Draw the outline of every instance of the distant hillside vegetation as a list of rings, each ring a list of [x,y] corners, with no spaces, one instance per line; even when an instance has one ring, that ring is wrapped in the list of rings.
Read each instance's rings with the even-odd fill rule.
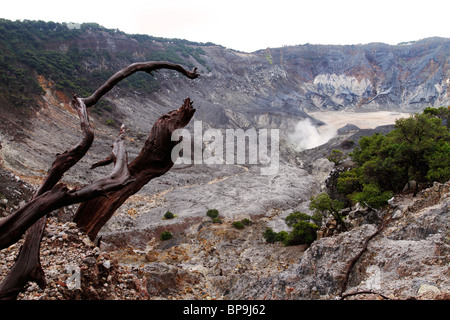
[[[56,89],[60,90],[69,96],[73,93],[83,96],[89,95],[115,72],[126,65],[139,61],[162,60],[193,67],[194,63],[188,57],[195,59],[197,65],[206,65],[200,55],[205,54],[201,47],[203,44],[191,42],[186,40],[157,38],[145,35],[128,35],[116,29],[107,29],[95,23],[85,23],[76,28],[69,28],[67,24],[39,21],[11,21],[0,18],[0,67],[2,71],[0,75],[0,96],[3,102],[15,107],[25,107],[32,104],[35,97],[43,93],[43,89],[38,81],[37,75],[44,76],[46,80],[53,82]],[[143,92],[153,91],[159,85],[153,78],[145,74],[137,74],[122,82],[120,86]],[[123,48],[117,48],[114,41],[110,41],[112,37],[123,40]],[[128,46],[127,42],[134,44],[138,48],[135,52]]]
[[[40,95],[50,90],[65,101],[74,93],[80,96],[88,96],[115,72],[134,62],[162,60],[180,64],[188,68],[197,67],[201,77],[189,83],[171,71],[157,73],[152,77],[145,73],[137,73],[128,78],[96,104],[92,111],[110,123],[119,121],[125,105],[138,109],[144,101],[154,108],[166,111],[175,107],[188,96],[203,106],[196,111],[196,118],[213,127],[266,127],[286,128],[308,117],[309,111],[374,111],[383,110],[409,112],[419,112],[429,107],[437,108],[450,105],[450,63],[450,38],[429,38],[397,45],[374,43],[359,45],[303,45],[269,48],[251,53],[243,53],[210,43],[199,43],[186,40],[158,38],[146,35],[130,35],[115,29],[108,29],[94,23],[71,24],[36,21],[11,21],[0,18],[0,111],[0,122],[8,117],[13,126],[18,114],[23,115],[34,106],[42,106],[46,103]],[[135,124],[141,117],[136,115]]]

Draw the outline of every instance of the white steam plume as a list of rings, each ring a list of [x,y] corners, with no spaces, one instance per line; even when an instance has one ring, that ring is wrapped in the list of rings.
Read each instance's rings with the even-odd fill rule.
[[[323,144],[327,142],[336,135],[336,128],[329,126],[322,126],[320,131],[314,126],[309,118],[307,118],[298,122],[293,133],[289,134],[289,139],[292,144],[297,151],[300,151],[313,148]]]

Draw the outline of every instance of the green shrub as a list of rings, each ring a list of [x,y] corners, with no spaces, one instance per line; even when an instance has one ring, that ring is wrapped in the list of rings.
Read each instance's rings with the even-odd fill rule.
[[[322,214],[318,213],[316,213],[311,217],[311,221],[312,220],[314,224],[318,225],[320,227],[322,223],[322,216],[323,218]]]
[[[168,240],[172,238],[173,237],[170,231],[165,231],[161,233],[160,238],[162,240]]]
[[[219,218],[213,218],[212,221],[213,219],[213,223],[217,223],[221,224],[222,222],[223,221]]]
[[[285,246],[297,245],[302,244],[310,244],[317,239],[317,234],[318,226],[312,223],[305,221],[301,221],[294,225],[294,228],[287,236],[286,235],[282,241]]]
[[[314,220],[318,220],[318,214],[325,216],[331,215],[337,222],[337,223],[343,227],[345,227],[343,220],[343,216],[340,211],[344,208],[344,203],[340,201],[332,199],[329,195],[325,193],[320,194],[311,198],[310,209],[314,211],[316,215]]]
[[[219,214],[218,210],[214,209],[209,209],[206,214],[206,215],[212,219],[217,218],[218,218]]]
[[[276,233],[271,228],[267,228],[263,235],[267,243],[271,243],[280,242],[285,246],[289,246],[303,244],[310,244],[317,239],[317,230],[320,228],[315,224],[310,222],[310,220],[316,221],[320,217],[314,216],[312,217],[304,213],[300,212],[294,212],[289,214],[285,219],[287,225],[294,228],[291,232],[283,231]]]
[[[387,202],[394,194],[390,191],[382,191],[375,182],[368,184],[363,184],[363,191],[355,194],[351,199],[355,202],[359,202],[368,206],[375,208],[379,208],[388,203]]]
[[[286,238],[290,235],[289,234],[287,231],[281,231],[277,233],[276,232],[275,241],[275,242],[279,242],[284,243]]]
[[[337,166],[343,162],[347,157],[342,151],[335,149],[333,149],[331,153],[327,158],[330,162],[332,162]]]
[[[173,219],[175,216],[169,211],[168,211],[164,214],[164,218],[167,219]]]
[[[300,212],[294,212],[290,214],[285,218],[285,220],[286,224],[291,227],[300,221],[307,221],[311,219],[311,215],[310,217],[308,214]]]
[[[267,243],[275,243],[276,241],[277,233],[272,230],[271,228],[267,228],[263,234],[263,236]]]
[[[365,202],[372,207],[378,208],[386,205],[390,194],[400,193],[406,184],[413,180],[417,182],[413,191],[415,196],[419,190],[419,186],[436,181],[445,183],[450,177],[450,134],[449,125],[450,113],[449,108],[426,108],[422,114],[416,113],[407,118],[397,119],[395,129],[385,135],[378,133],[367,137],[363,137],[358,141],[358,145],[350,155],[354,164],[353,168],[340,174],[337,183],[337,190],[343,196],[353,201]]]
[[[245,227],[243,223],[241,222],[243,221],[236,221],[232,223],[233,227],[235,227],[237,229],[243,229]]]

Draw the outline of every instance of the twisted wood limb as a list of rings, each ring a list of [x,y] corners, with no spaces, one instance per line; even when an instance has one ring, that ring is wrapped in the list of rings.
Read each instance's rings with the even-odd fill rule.
[[[390,300],[390,298],[380,293],[374,291],[368,290],[364,291],[361,291],[349,293],[345,294],[341,296],[340,300],[343,300],[348,297],[363,294],[373,294],[378,295],[384,299],[386,300]]]
[[[28,228],[38,220],[52,211],[65,206],[90,200],[97,197],[106,195],[110,192],[115,191],[126,186],[135,180],[130,175],[128,168],[126,151],[123,145],[124,141],[124,133],[121,133],[114,143],[115,165],[110,175],[100,179],[81,188],[68,189],[66,185],[59,183],[50,190],[43,193],[33,199],[24,206],[14,213],[0,221],[0,248],[2,249],[18,241]]]
[[[42,217],[28,229],[25,240],[14,265],[8,274],[3,280],[0,285],[0,299],[16,299],[17,295],[30,280],[36,282],[43,289],[46,285],[45,274],[41,266],[40,259],[40,245],[45,228],[47,218],[46,215]],[[94,133],[89,121],[89,119],[85,104],[78,98],[74,95],[70,105],[77,111],[80,121],[80,125],[83,136],[79,143],[62,153],[57,155],[44,181],[34,195],[35,198],[52,189],[65,173],[84,156],[91,146],[94,139]],[[11,240],[18,240],[21,235],[15,234],[11,236]],[[27,228],[28,224],[23,227]],[[0,223],[2,225],[3,219]]]
[[[115,167],[110,175],[80,189],[69,190],[64,184],[56,185],[65,173],[84,156],[91,146],[94,136],[86,109],[93,106],[101,97],[109,91],[119,82],[137,71],[151,72],[160,69],[170,69],[178,71],[190,79],[196,79],[199,75],[195,68],[191,71],[185,70],[182,66],[164,62],[145,62],[132,64],[118,72],[114,75],[88,98],[78,98],[74,96],[72,103],[79,115],[81,127],[84,135],[80,143],[63,153],[57,156],[45,180],[36,193],[33,200],[10,216],[0,221],[0,250],[18,241],[24,232],[28,229],[26,238],[15,264],[0,285],[0,299],[15,299],[19,293],[30,280],[37,282],[41,288],[45,287],[45,275],[41,267],[39,253],[41,240],[46,223],[46,215],[52,211],[63,206],[90,200],[96,198],[125,187],[135,181],[130,175],[127,162],[127,156],[123,146],[123,138],[125,132],[122,128],[113,150],[113,154],[106,159],[93,165],[95,167],[115,162]],[[175,129],[171,126],[183,126],[187,124],[195,111],[192,107],[192,103],[188,103],[191,114],[187,117],[180,117],[181,121],[167,122],[169,133]],[[172,112],[165,116],[170,118]],[[103,219],[102,225],[108,221]],[[177,112],[181,114],[182,107]]]
[[[180,65],[167,62],[140,62],[129,65],[116,73],[111,77],[99,88],[89,97],[81,99],[85,104],[87,108],[91,107],[104,95],[108,92],[118,83],[122,80],[136,72],[141,71],[151,74],[151,72],[161,69],[169,69],[177,71],[189,78],[194,79],[198,77],[197,68],[195,68],[191,71],[188,71]]]
[[[138,191],[151,180],[166,173],[173,165],[171,156],[171,152],[174,146],[180,142],[172,141],[171,137],[174,130],[184,127],[190,120],[193,116],[195,111],[191,100],[187,98],[179,109],[171,112],[159,118],[155,123],[140,153],[129,165],[129,169],[134,181],[121,189],[109,194],[107,198],[103,197],[84,202],[80,205],[75,215],[74,220],[80,229],[87,233],[93,242],[102,227],[111,217],[116,210],[132,195]]]
[[[134,181],[130,175],[128,170],[127,157],[124,145],[124,131],[123,131],[115,141],[113,151],[115,160],[115,164],[114,168],[109,176],[100,179],[80,189],[76,188],[71,190],[67,188],[64,184],[58,184],[50,190],[39,195],[23,207],[10,216],[0,221],[0,248],[4,248],[16,242],[26,230],[28,226],[39,220],[33,227],[29,229],[26,240],[19,254],[17,261],[0,286],[0,299],[15,299],[17,295],[30,280],[36,281],[41,288],[46,286],[45,275],[41,267],[39,256],[39,250],[45,224],[47,214],[56,209],[64,206],[81,202],[105,195],[109,192],[119,189]]]

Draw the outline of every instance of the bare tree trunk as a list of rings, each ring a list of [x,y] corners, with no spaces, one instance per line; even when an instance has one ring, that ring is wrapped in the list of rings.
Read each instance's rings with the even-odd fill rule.
[[[179,109],[161,117],[156,121],[144,146],[140,153],[133,162],[129,166],[130,171],[134,179],[134,181],[125,187],[105,197],[95,199],[81,204],[76,213],[74,219],[80,229],[86,232],[93,241],[103,225],[110,219],[113,214],[129,197],[137,192],[153,178],[163,175],[173,166],[173,162],[171,158],[171,152],[173,148],[178,142],[171,140],[172,131],[184,127],[191,119],[195,111],[189,98],[184,101],[183,106]]]
[[[45,288],[46,284],[45,275],[40,262],[40,245],[43,233],[46,223],[46,217],[43,217],[28,230],[26,238],[13,267],[0,284],[0,300],[15,300],[17,296],[23,289],[26,284],[30,281],[36,282],[40,288]]]
[[[123,145],[124,134],[121,129],[121,134],[115,143],[115,150],[120,153],[116,155],[116,159],[114,168],[111,174],[81,188],[68,189],[65,184],[58,184],[50,190],[36,197],[24,206],[14,213],[0,221],[0,248],[3,249],[18,241],[28,228],[45,215],[61,207],[90,200],[101,196],[105,196],[109,193],[122,188],[135,180],[129,174],[126,154]]]
[[[105,160],[93,165],[93,167],[104,165],[114,162],[114,169],[109,176],[98,180],[80,189],[69,190],[64,184],[57,184],[64,174],[86,154],[92,143],[94,136],[86,109],[93,106],[99,99],[123,79],[138,71],[144,71],[148,73],[160,69],[170,69],[175,70],[192,79],[199,76],[195,69],[191,72],[178,65],[165,62],[146,62],[133,64],[116,73],[90,97],[78,99],[75,95],[71,105],[76,108],[80,118],[81,128],[84,134],[83,138],[78,145],[57,156],[45,180],[30,202],[11,215],[0,221],[0,250],[18,241],[24,233],[28,230],[26,238],[15,264],[0,285],[0,299],[15,299],[29,281],[36,281],[41,288],[46,287],[45,275],[41,267],[39,253],[43,233],[46,223],[46,215],[54,210],[67,205],[88,201],[95,203],[95,198],[109,198],[104,195],[120,196],[119,206],[132,194],[138,191],[147,181],[168,171],[173,164],[168,158],[172,154],[170,145],[174,146],[177,142],[166,143],[168,138],[175,129],[185,126],[190,120],[195,112],[189,99],[186,99],[184,104],[178,111],[173,111],[159,119],[155,125],[141,153],[133,163],[140,159],[137,166],[128,166],[128,160],[123,141],[125,133],[124,126],[115,142],[112,154]],[[103,214],[103,207],[90,205],[90,208],[99,211],[90,211],[90,215],[94,222],[88,223],[88,214],[77,214],[78,218],[88,226],[95,226],[96,234],[103,224],[107,222],[114,211],[110,214]],[[139,172],[140,168],[146,168],[146,173]],[[139,179],[140,183],[132,177],[134,173]],[[117,209],[118,205],[113,205],[110,210]],[[126,187],[133,183],[133,188]],[[122,188],[125,192],[119,192]]]
[[[186,71],[183,67],[179,65],[166,62],[141,62],[132,64],[127,67],[122,69],[111,77],[98,89],[88,98],[83,98],[82,100],[85,104],[87,108],[91,107],[104,95],[108,92],[118,83],[122,80],[136,72],[143,71],[151,75],[153,71],[160,69],[169,69],[177,71],[181,73],[190,79],[194,79],[198,77],[197,68],[195,68],[191,71]]]
[[[46,286],[45,275],[40,263],[40,245],[45,228],[47,217],[45,216],[38,220],[27,232],[26,238],[15,263],[13,267],[0,285],[0,299],[16,299],[17,295],[27,283],[30,280],[35,281],[42,288]],[[83,137],[79,143],[62,154],[57,155],[46,178],[33,197],[35,198],[52,189],[65,173],[84,156],[91,146],[94,139],[94,134],[90,123],[85,104],[74,95],[71,105],[77,112],[79,116],[81,129],[83,133]]]

